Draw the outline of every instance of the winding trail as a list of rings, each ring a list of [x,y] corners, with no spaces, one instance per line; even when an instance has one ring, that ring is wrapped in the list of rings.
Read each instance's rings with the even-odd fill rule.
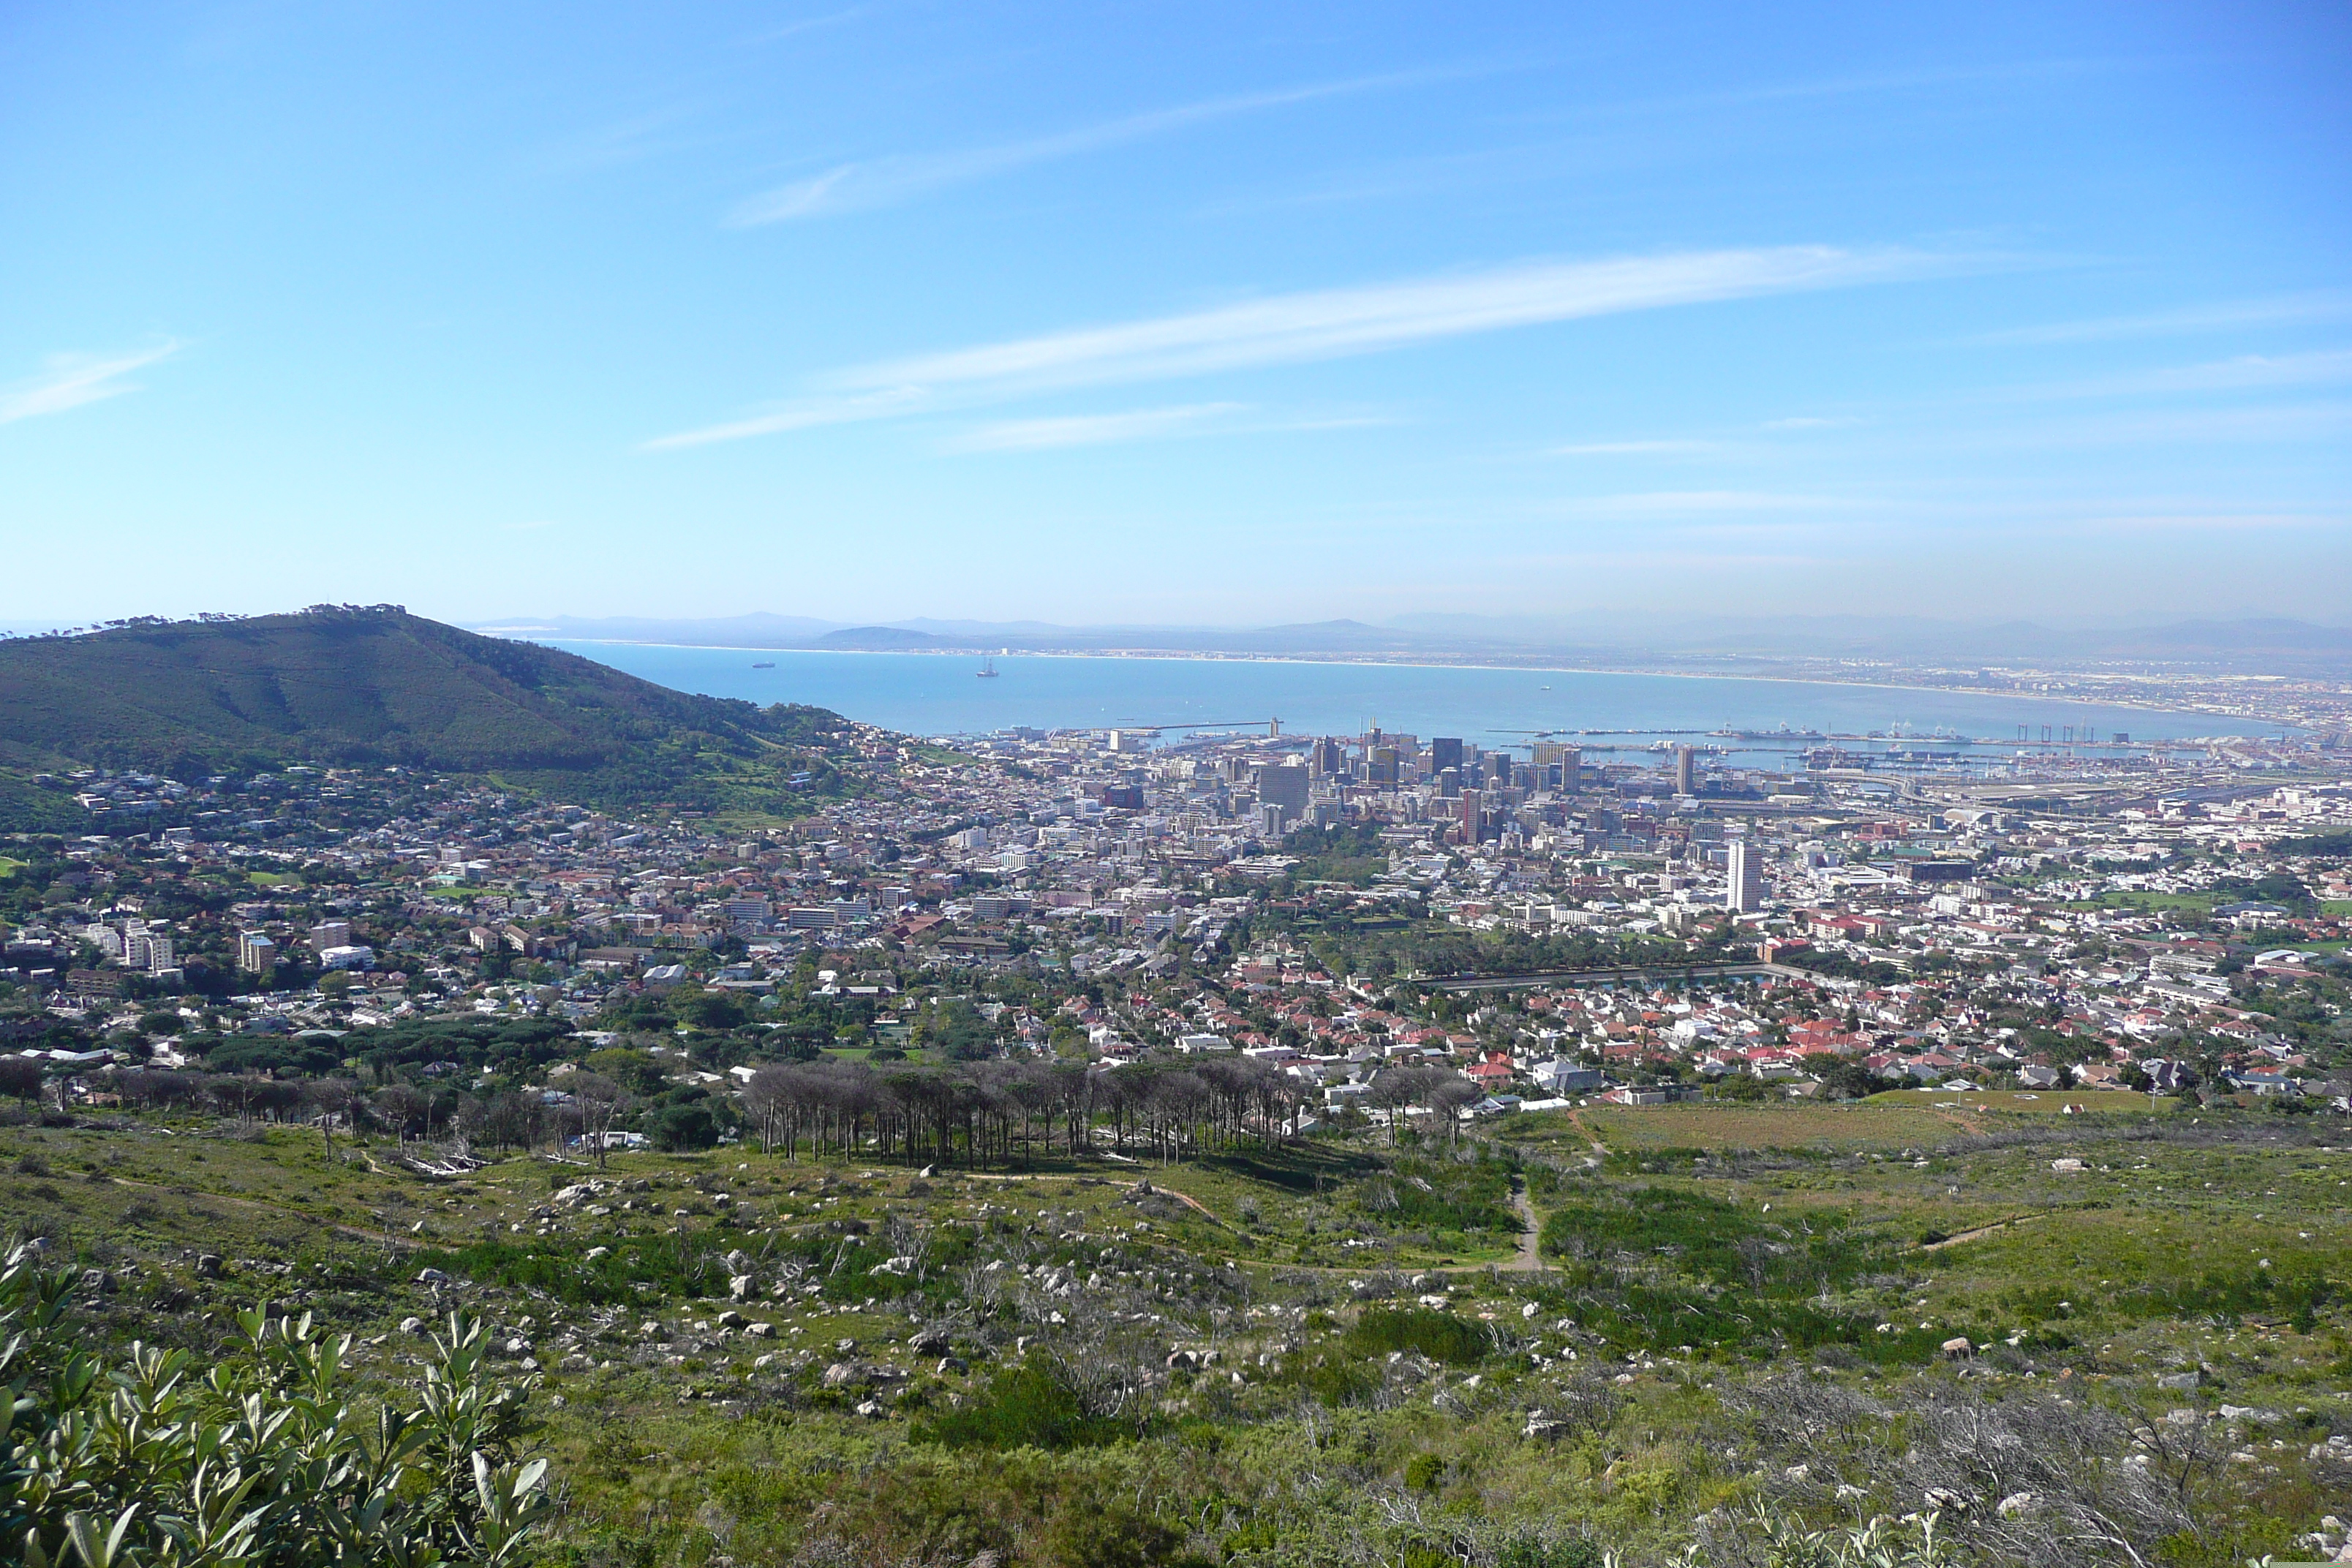
[[[1591,1155],[1587,1162],[1588,1168],[1598,1169],[1611,1152],[1609,1148],[1586,1122],[1580,1110],[1569,1111],[1567,1120],[1580,1134],[1586,1137],[1591,1146]]]
[[[1513,1177],[1512,1204],[1524,1224],[1516,1256],[1510,1263],[1504,1266],[1507,1271],[1527,1273],[1538,1271],[1541,1267],[1538,1251],[1540,1226],[1528,1192],[1524,1178]]]
[[[1937,1241],[1922,1243],[1913,1250],[1923,1252],[1932,1252],[1975,1239],[2042,1217],[2041,1214],[2033,1213],[2020,1215],[1955,1233]]]

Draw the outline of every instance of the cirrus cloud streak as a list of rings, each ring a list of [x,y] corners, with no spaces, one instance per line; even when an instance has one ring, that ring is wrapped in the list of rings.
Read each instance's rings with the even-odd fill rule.
[[[1235,116],[1380,89],[1415,84],[1462,73],[1423,70],[1289,88],[1202,101],[1121,118],[1027,141],[924,154],[895,154],[844,163],[739,202],[727,217],[728,227],[751,227],[895,205],[938,189],[994,177],[1026,166],[1055,161]]]
[[[137,384],[122,378],[176,352],[180,344],[170,342],[148,351],[108,356],[70,353],[50,355],[47,371],[0,391],[0,425],[38,416],[57,414],[140,389]]]
[[[1675,253],[1580,262],[1545,261],[1418,279],[1284,294],[1213,309],[1023,338],[850,367],[821,380],[822,393],[770,413],[649,440],[648,449],[684,447],[793,429],[994,402],[1075,387],[1146,382],[1367,354],[1466,335],[1661,308],[1843,288],[1950,274],[1988,263],[1891,247],[1861,250],[1810,246]]]

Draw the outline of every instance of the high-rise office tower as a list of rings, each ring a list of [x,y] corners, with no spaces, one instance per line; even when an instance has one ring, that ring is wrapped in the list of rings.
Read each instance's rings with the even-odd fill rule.
[[[1271,765],[1258,768],[1255,774],[1255,786],[1260,803],[1278,805],[1286,808],[1293,820],[1303,815],[1308,803],[1309,776],[1307,768],[1295,765]]]
[[[1675,749],[1675,794],[1683,795],[1696,795],[1696,749],[1686,744],[1678,744]]]
[[[1567,792],[1577,788],[1580,760],[1580,749],[1559,742],[1538,741],[1533,746],[1533,763],[1538,771],[1547,775],[1553,767],[1559,767],[1559,787]]]
[[[1433,776],[1450,768],[1459,773],[1464,771],[1464,743],[1460,738],[1433,737],[1430,745],[1430,771]]]
[[[1734,912],[1751,912],[1760,908],[1762,900],[1761,864],[1758,847],[1746,839],[1735,839],[1728,845],[1727,909]]]

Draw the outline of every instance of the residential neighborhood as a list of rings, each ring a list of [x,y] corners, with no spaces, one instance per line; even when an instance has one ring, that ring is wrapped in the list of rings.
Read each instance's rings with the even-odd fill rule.
[[[2348,1084],[2343,947],[2352,934],[2351,802],[2337,754],[2304,743],[1959,752],[1937,762],[1809,755],[1778,772],[1682,742],[1651,755],[1548,742],[1488,752],[1454,739],[1018,731],[920,742],[846,725],[804,816],[748,825],[540,804],[456,777],[319,765],[185,782],[131,772],[46,778],[104,832],[21,838],[5,867],[6,1042],[66,1099],[122,1093],[139,1073],[381,1079],[366,1042],[431,1023],[529,1027],[546,1042],[526,1083],[456,1056],[409,1064],[458,1100],[525,1089],[562,1105],[555,1066],[659,1027],[674,1069],[715,1092],[709,1136],[736,1136],[742,1081],[762,1061],[1027,1060],[1093,1071],[1188,1071],[1226,1055],[1280,1082],[1297,1131],[1708,1096],[1851,1098],[1892,1088],[2249,1098],[2343,1110]]]

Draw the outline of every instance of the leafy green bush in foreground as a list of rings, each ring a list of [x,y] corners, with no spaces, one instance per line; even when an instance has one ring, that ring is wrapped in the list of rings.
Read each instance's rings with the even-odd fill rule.
[[[320,1563],[359,1568],[431,1568],[460,1563],[493,1568],[517,1563],[545,1516],[544,1460],[522,1461],[518,1452],[526,1387],[485,1377],[488,1340],[482,1326],[453,1314],[446,1336],[435,1335],[418,1381],[364,1405],[355,1401],[344,1363],[352,1342],[320,1337],[309,1320],[240,1313],[247,1353],[202,1373],[187,1353],[137,1344],[114,1366],[79,1349],[68,1320],[73,1272],[42,1269],[30,1248],[16,1247],[0,1266],[0,1556],[37,1568],[287,1568]]]

